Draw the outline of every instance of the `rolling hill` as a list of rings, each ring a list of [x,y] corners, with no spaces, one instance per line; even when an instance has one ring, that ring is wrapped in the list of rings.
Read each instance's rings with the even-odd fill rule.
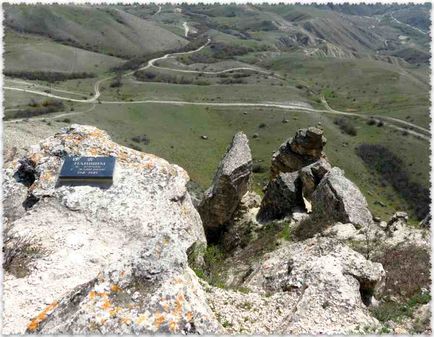
[[[56,41],[84,49],[123,58],[128,58],[158,51],[182,47],[188,43],[184,38],[162,28],[153,22],[148,21],[114,8],[100,7],[84,5],[77,6],[57,5],[44,6],[24,5],[17,6],[4,6],[5,14],[5,25],[19,32],[39,34],[50,38]]]

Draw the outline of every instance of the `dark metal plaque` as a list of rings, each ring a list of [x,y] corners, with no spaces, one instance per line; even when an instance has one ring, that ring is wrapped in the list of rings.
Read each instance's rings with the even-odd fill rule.
[[[60,185],[94,185],[101,186],[111,185],[113,181],[113,175],[115,164],[115,157],[78,157],[66,157],[60,172],[58,183]]]

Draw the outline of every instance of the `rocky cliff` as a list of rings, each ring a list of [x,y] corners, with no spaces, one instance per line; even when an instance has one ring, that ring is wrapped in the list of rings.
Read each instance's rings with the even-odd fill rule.
[[[394,270],[389,257],[394,256],[396,247],[419,247],[424,255],[430,248],[428,230],[409,228],[405,213],[398,213],[388,222],[374,222],[362,194],[340,169],[331,167],[323,151],[325,140],[321,130],[314,128],[301,130],[272,157],[272,175],[263,198],[248,190],[252,159],[247,138],[243,133],[236,134],[216,172],[212,185],[204,195],[196,210],[187,191],[188,174],[181,168],[153,155],[139,152],[114,143],[104,131],[90,126],[72,125],[24,151],[9,156],[3,170],[4,244],[4,316],[3,333],[97,333],[126,334],[153,333],[305,334],[378,332],[384,330],[384,323],[373,313],[384,293],[393,294]],[[115,156],[116,160],[113,183],[109,188],[86,186],[58,186],[58,174],[66,156]],[[420,308],[426,317],[430,311]],[[413,279],[406,283],[423,281]]]

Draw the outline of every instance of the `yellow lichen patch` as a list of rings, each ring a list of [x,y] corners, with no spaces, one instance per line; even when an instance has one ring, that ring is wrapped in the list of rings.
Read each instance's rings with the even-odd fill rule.
[[[148,314],[141,314],[136,321],[137,324],[139,325],[143,325],[148,319]]]
[[[178,324],[174,321],[172,319],[169,323],[169,328],[172,333],[176,331],[177,325]]]
[[[55,177],[52,172],[47,170],[43,172],[40,178],[41,181],[50,181],[54,179]]]
[[[30,323],[28,324],[27,329],[32,332],[36,330],[39,326],[40,323],[45,320],[50,313],[58,306],[58,302],[56,301],[55,301],[49,305],[40,313],[33,319],[32,319]]]
[[[90,291],[88,295],[91,300],[95,299],[96,295],[96,291],[92,290],[93,291]]]
[[[116,307],[114,308],[109,311],[109,315],[113,317],[114,316],[118,314],[122,309],[120,307]]]
[[[160,313],[157,312],[155,315],[154,324],[158,330],[161,325],[162,324],[163,324],[165,320],[164,316]]]
[[[118,292],[122,290],[117,284],[112,284],[110,288],[112,292]]]

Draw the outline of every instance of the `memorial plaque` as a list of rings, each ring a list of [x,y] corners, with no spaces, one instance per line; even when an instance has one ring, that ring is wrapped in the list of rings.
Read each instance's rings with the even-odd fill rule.
[[[60,172],[58,181],[58,185],[80,185],[103,186],[110,186],[113,182],[113,175],[115,164],[115,157],[78,157],[66,157]]]

